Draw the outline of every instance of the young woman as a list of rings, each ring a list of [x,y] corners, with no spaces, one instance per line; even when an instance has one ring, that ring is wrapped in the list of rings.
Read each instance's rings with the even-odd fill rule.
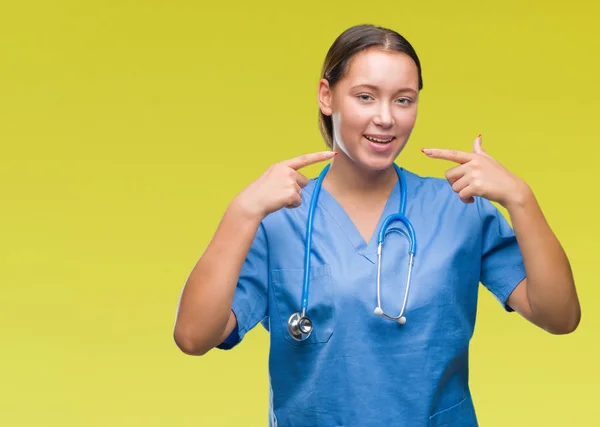
[[[456,162],[443,179],[422,177],[394,164],[408,140],[416,120],[422,82],[420,61],[409,42],[392,30],[363,24],[347,30],[336,39],[326,56],[318,91],[321,131],[331,151],[309,154],[275,164],[233,199],[206,251],[195,265],[182,292],[174,334],[176,343],[186,354],[201,355],[214,348],[230,349],[240,342],[248,331],[261,322],[270,333],[270,344],[271,426],[476,426],[477,421],[468,385],[468,349],[475,322],[479,282],[486,286],[508,311],[515,311],[552,334],[571,333],[579,324],[580,308],[568,259],[546,221],[529,186],[486,153],[478,135],[471,153],[423,148],[424,155]],[[317,180],[305,178],[298,169],[317,162],[328,162]],[[513,224],[513,230],[491,201],[506,207]]]

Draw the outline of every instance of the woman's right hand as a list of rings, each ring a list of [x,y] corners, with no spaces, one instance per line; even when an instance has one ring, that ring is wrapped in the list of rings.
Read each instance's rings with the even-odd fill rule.
[[[300,206],[302,202],[301,191],[308,183],[308,179],[297,170],[310,165],[333,158],[337,153],[330,151],[324,151],[304,155],[274,164],[235,197],[237,205],[248,215],[254,216],[260,221],[267,215],[284,207],[292,208]]]

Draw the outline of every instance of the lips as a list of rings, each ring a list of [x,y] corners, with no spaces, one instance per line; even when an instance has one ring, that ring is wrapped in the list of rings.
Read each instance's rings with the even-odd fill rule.
[[[395,136],[385,135],[362,135],[365,139],[367,146],[374,152],[383,154],[387,155],[392,152],[395,145],[393,142],[396,139]]]
[[[365,134],[364,137],[368,140],[375,143],[382,144],[386,144],[392,142],[395,138],[395,136],[391,135],[383,135],[377,134],[379,135],[369,134],[370,135]]]

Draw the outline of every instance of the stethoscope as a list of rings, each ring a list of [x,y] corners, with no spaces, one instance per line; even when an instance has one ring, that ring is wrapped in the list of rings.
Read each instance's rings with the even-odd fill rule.
[[[389,320],[395,321],[402,325],[406,323],[405,310],[410,286],[413,263],[416,252],[416,239],[414,229],[410,221],[404,215],[406,203],[406,181],[402,170],[395,163],[394,166],[400,185],[400,207],[399,212],[386,217],[378,232],[377,269],[377,306],[374,310],[374,314],[381,316]],[[386,235],[391,232],[398,232],[404,235],[409,241],[409,258],[408,273],[403,304],[398,316],[392,316],[385,313],[381,306],[380,285],[382,249]],[[304,260],[304,277],[301,304],[301,312],[297,312],[291,315],[288,321],[288,332],[295,341],[304,341],[309,337],[313,329],[313,323],[307,314],[310,272],[310,258],[312,242],[313,219],[323,179],[330,168],[330,163],[322,171],[316,181],[309,209],[306,231],[306,240]],[[393,221],[400,221],[405,225],[407,232],[399,228],[388,228]]]

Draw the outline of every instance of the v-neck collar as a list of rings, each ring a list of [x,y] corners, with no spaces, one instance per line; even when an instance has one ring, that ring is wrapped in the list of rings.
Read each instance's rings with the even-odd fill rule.
[[[357,253],[367,259],[372,263],[376,263],[377,259],[378,234],[384,221],[387,216],[399,212],[400,206],[400,182],[397,180],[389,196],[381,216],[369,242],[367,243],[346,211],[336,199],[323,187],[321,187],[318,203],[318,208],[322,208],[326,210],[338,224],[341,230],[352,245]],[[314,193],[315,179],[311,193]]]

